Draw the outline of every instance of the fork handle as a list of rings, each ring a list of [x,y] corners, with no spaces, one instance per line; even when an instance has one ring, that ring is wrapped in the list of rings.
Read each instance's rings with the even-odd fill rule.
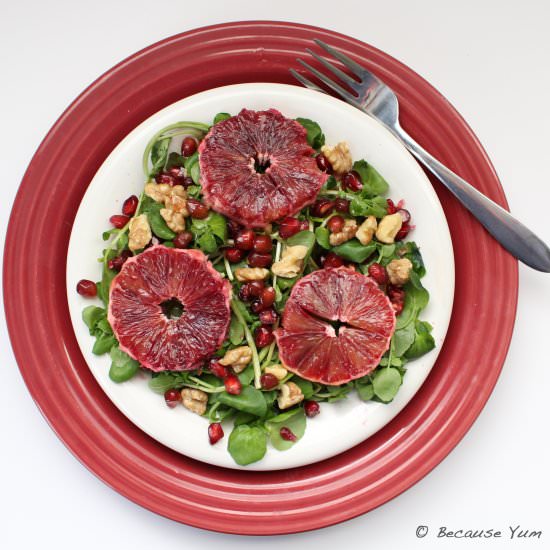
[[[393,129],[396,135],[413,155],[435,175],[443,184],[478,220],[497,241],[515,257],[527,265],[539,271],[550,272],[550,249],[542,240],[505,210],[480,192],[437,160],[412,139],[401,127]]]

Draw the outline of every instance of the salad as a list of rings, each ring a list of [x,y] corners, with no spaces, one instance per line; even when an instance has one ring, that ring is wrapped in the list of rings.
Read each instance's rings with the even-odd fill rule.
[[[335,403],[355,392],[362,401],[391,402],[399,390],[409,362],[435,348],[431,325],[419,317],[430,298],[421,281],[426,271],[418,245],[407,238],[414,227],[404,202],[388,198],[389,185],[366,159],[353,159],[346,141],[328,145],[320,125],[310,119],[290,119],[273,109],[258,112],[244,109],[236,116],[220,112],[209,125],[201,122],[177,122],[154,134],[143,154],[144,187],[140,195],[128,197],[103,234],[105,246],[100,259],[101,281],[83,279],[76,284],[79,295],[103,302],[84,308],[82,317],[95,341],[92,351],[95,355],[109,354],[112,362],[109,375],[113,383],[124,383],[141,371],[149,374],[149,388],[162,396],[170,409],[181,406],[205,418],[205,435],[213,445],[226,438],[228,451],[237,464],[246,465],[263,459],[269,444],[283,452],[303,438],[308,420],[321,414],[321,403]]]

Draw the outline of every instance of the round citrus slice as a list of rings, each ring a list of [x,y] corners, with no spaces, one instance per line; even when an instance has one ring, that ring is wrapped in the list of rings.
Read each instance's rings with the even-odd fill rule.
[[[108,318],[121,349],[145,367],[154,371],[183,371],[196,369],[219,348],[225,338],[230,320],[230,284],[215,270],[200,250],[171,249],[158,244],[127,260],[111,284]]]
[[[368,374],[376,368],[382,356],[389,347],[396,323],[395,313],[388,298],[373,280],[345,267],[314,271],[296,283],[286,304],[282,317],[282,326],[275,331],[280,359],[288,370],[308,380],[329,385],[339,385]]]
[[[214,125],[199,147],[199,158],[204,202],[214,210],[223,214],[247,227],[263,227],[272,221],[294,214],[314,201],[316,196],[328,177],[326,173],[320,171],[313,155],[314,151],[307,143],[305,128],[295,121],[284,117],[278,110],[254,111],[243,109],[239,114]]]

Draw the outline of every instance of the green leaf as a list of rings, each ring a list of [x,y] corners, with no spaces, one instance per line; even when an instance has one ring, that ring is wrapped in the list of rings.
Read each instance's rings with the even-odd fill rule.
[[[247,386],[251,383],[254,378],[254,369],[252,364],[250,364],[242,371],[237,375],[240,381],[243,386]]]
[[[247,323],[252,323],[254,319],[252,317],[248,309],[243,302],[239,300],[240,299],[234,297],[233,299],[232,297],[232,303],[233,305],[238,311]]]
[[[411,323],[403,328],[396,330],[392,338],[392,356],[401,357],[411,346],[415,339],[415,330],[414,325],[415,324]]]
[[[195,184],[199,185],[200,175],[200,168],[198,160],[198,151],[191,156],[186,158],[184,162],[184,166],[187,174],[192,178]]]
[[[148,384],[149,388],[156,393],[163,394],[170,389],[176,388],[181,386],[184,380],[182,374],[173,374],[169,372],[162,372],[150,379]]]
[[[235,409],[253,414],[259,417],[265,417],[267,410],[266,402],[262,394],[262,392],[251,386],[244,386],[240,394],[238,395],[233,395],[226,392],[219,393],[218,400],[223,404],[235,408]]]
[[[325,141],[325,137],[318,123],[309,119],[303,118],[297,118],[296,121],[300,123],[307,131],[307,139],[308,143],[312,148],[316,149],[320,149],[324,145]]]
[[[431,334],[432,327],[429,323],[421,321],[416,321],[414,328],[415,335],[413,343],[404,355],[410,359],[417,358],[434,349],[435,343],[433,336]]]
[[[112,334],[102,333],[97,336],[96,341],[92,349],[92,353],[96,355],[101,355],[106,353],[110,351],[112,347],[118,343],[115,338]]]
[[[120,383],[131,379],[138,371],[139,367],[139,363],[131,358],[131,357],[124,352],[120,350],[118,346],[116,346],[111,349],[110,354],[112,362],[109,372],[109,377],[115,382]]]
[[[295,277],[291,278],[278,278],[277,283],[278,287],[283,291],[289,289],[295,284],[299,277]]]
[[[287,246],[295,246],[300,245],[305,246],[308,250],[309,255],[315,243],[315,236],[312,231],[307,230],[303,230],[287,239],[286,242]]]
[[[357,172],[360,176],[363,186],[361,193],[361,195],[368,198],[372,198],[377,196],[386,194],[389,188],[388,184],[384,178],[377,172],[375,168],[364,160],[359,160],[354,163],[352,169]]]
[[[362,401],[367,401],[371,400],[374,396],[374,392],[373,383],[369,382],[365,384],[358,381],[356,381],[356,389],[359,396]]]
[[[381,244],[379,253],[381,257],[381,259],[388,258],[392,257],[395,253],[396,245],[394,244]]]
[[[400,373],[396,368],[390,367],[386,367],[376,371],[372,381],[374,393],[378,398],[384,402],[390,402],[396,395],[402,382],[402,378]]]
[[[317,243],[323,248],[327,250],[331,248],[329,240],[330,233],[328,228],[319,226],[315,231],[315,235]]]
[[[292,382],[299,386],[305,399],[309,399],[314,393],[313,384],[309,381],[301,378],[297,376],[292,376]]]
[[[269,432],[272,445],[277,449],[281,451],[289,449],[296,442],[284,440],[280,434],[280,429],[283,427],[290,429],[296,437],[297,441],[303,437],[306,427],[306,417],[303,408],[299,407],[270,419],[266,423],[266,427]]]
[[[387,201],[382,197],[378,196],[371,199],[358,196],[352,199],[350,205],[350,212],[352,216],[368,216],[372,215],[378,218],[384,217],[387,213]]]
[[[421,278],[426,274],[426,271],[422,256],[418,247],[414,241],[410,241],[405,244],[406,253],[404,257],[409,259],[413,265],[413,269],[416,274]]]
[[[257,417],[254,415],[240,411],[236,414],[236,415],[234,419],[234,425],[235,427],[240,426],[238,425],[248,424],[257,420]]]
[[[218,245],[215,238],[213,234],[209,232],[206,232],[201,235],[197,237],[196,241],[199,248],[206,254],[210,254],[214,253],[217,249]]]
[[[169,146],[172,138],[165,138],[159,140],[155,142],[151,150],[151,163],[152,165],[151,174],[155,175],[161,171],[164,167],[167,159]]]
[[[233,429],[228,440],[228,450],[232,457],[236,463],[243,466],[261,460],[264,456],[267,450],[267,437],[264,431],[258,427],[253,427],[246,425],[239,425]]]
[[[216,124],[223,121],[228,119],[232,117],[231,116],[229,113],[222,112],[217,114],[216,114],[215,118],[214,116],[213,124]]]
[[[185,162],[185,156],[181,155],[176,152],[173,152],[169,154],[166,164],[165,169],[168,170],[175,167],[183,167]]]
[[[361,263],[367,259],[376,249],[376,243],[371,241],[368,245],[363,245],[356,239],[352,239],[344,243],[333,248],[333,252],[335,253],[343,259],[357,263]]]
[[[396,329],[398,330],[406,326],[418,317],[421,310],[425,308],[429,301],[429,292],[422,286],[416,286],[409,282],[404,286],[405,294],[405,303],[402,313],[397,317]]]
[[[148,208],[146,214],[151,227],[152,232],[159,238],[163,240],[170,240],[174,239],[176,235],[167,225],[165,221],[161,216],[160,211],[163,207],[160,203],[152,203]]]
[[[212,211],[206,220],[209,228],[213,234],[217,237],[224,243],[227,239],[227,222],[225,217],[220,214]]]
[[[234,315],[231,315],[231,321],[229,331],[229,340],[234,346],[238,346],[242,342],[244,338],[244,327]]]
[[[90,329],[90,334],[92,334],[97,325],[100,320],[105,319],[107,314],[105,309],[95,306],[88,306],[83,310],[82,314],[82,318],[87,327]]]

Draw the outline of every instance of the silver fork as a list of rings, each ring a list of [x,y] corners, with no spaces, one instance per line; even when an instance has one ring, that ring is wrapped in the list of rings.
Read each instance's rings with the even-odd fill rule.
[[[550,272],[550,250],[546,244],[531,231],[507,212],[437,160],[412,139],[399,125],[399,106],[397,96],[387,85],[366,69],[346,55],[317,39],[314,42],[338,60],[354,74],[360,81],[355,80],[332,63],[308,48],[306,51],[350,88],[354,94],[301,59],[296,59],[300,64],[347,102],[379,121],[397,137],[413,155],[435,175],[447,188],[478,220],[497,241],[515,257],[527,265],[539,271]],[[300,73],[290,69],[293,76],[306,87],[322,92],[326,92]]]

